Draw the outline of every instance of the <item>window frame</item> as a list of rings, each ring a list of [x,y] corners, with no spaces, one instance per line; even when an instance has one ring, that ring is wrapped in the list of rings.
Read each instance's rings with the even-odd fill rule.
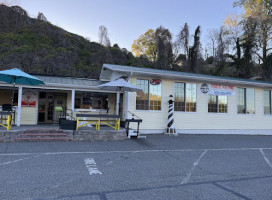
[[[272,116],[272,90],[265,90],[264,88],[263,93],[263,115],[266,116]],[[269,101],[270,105],[270,114],[265,114],[265,91],[268,91],[270,94],[270,103]]]
[[[162,112],[163,110],[163,81],[164,80],[160,79],[161,83],[160,82],[161,86],[161,109],[159,110],[150,110],[150,80],[154,78],[135,78],[135,86],[137,86],[137,80],[148,80],[148,110],[141,110],[137,109],[137,93],[136,91],[134,100],[135,108],[135,112]]]
[[[174,81],[173,84],[173,95],[175,100],[175,83],[183,83],[185,87],[184,88],[184,103],[185,107],[184,111],[176,111],[174,108],[174,112],[187,113],[197,113],[198,111],[198,93],[197,91],[198,85],[197,83],[189,82]],[[196,86],[196,111],[186,111],[186,87],[187,89],[186,85],[188,84],[195,84]],[[174,103],[175,105],[175,102]]]
[[[210,95],[207,95],[207,113],[210,114],[216,114],[225,115],[229,114],[229,96],[225,95],[211,95],[212,96],[216,96],[217,98],[217,112],[209,112],[209,97]],[[227,112],[225,113],[220,113],[219,111],[218,96],[226,96],[227,98]]]
[[[241,115],[256,115],[256,93],[255,88],[238,87],[236,87],[236,88],[236,95],[237,93],[236,102],[236,114]],[[246,108],[248,108],[247,91],[249,89],[253,89],[254,91],[254,114],[251,114],[247,113],[248,109]],[[238,113],[238,103],[239,101],[238,92],[237,90],[240,89],[244,89],[245,93],[244,92],[245,100],[245,113]]]

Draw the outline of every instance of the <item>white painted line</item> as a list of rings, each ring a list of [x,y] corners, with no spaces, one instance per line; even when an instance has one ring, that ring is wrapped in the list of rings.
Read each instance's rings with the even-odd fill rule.
[[[263,156],[264,159],[268,164],[272,169],[272,165],[268,158],[266,156],[263,150],[263,149],[260,148],[260,151]]]
[[[97,154],[116,153],[137,153],[156,152],[191,152],[200,151],[204,151],[207,149],[188,149],[172,150],[166,149],[164,150],[144,150],[126,151],[94,151],[76,152],[54,152],[36,153],[0,153],[0,156],[11,156],[36,155],[53,155],[72,154]],[[221,149],[208,149],[206,150],[213,151],[239,151],[254,150],[258,150],[261,148],[225,148]],[[262,148],[260,149],[268,150],[272,150],[272,148]]]
[[[97,174],[103,175],[102,174],[98,169],[96,163],[93,158],[87,158],[85,159],[84,160],[84,161],[88,170],[90,175]]]
[[[31,157],[20,159],[15,160],[7,162],[1,163],[0,162],[0,166],[9,164],[21,161],[26,160],[37,157],[41,156],[39,155],[37,156]]]
[[[184,184],[188,183],[189,180],[192,174],[192,173],[196,167],[199,163],[200,161],[204,156],[208,150],[204,150],[197,160],[195,161],[192,167],[189,172],[185,178],[181,183],[181,185]]]

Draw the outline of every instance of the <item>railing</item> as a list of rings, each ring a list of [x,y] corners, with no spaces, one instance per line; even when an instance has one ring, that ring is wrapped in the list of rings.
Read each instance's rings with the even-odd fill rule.
[[[133,119],[134,117],[134,116],[141,120],[143,120],[141,118],[134,113],[130,111],[128,111],[132,116]]]

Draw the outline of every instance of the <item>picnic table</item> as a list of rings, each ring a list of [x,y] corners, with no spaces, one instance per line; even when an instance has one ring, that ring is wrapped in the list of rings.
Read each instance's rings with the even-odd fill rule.
[[[119,130],[120,128],[120,123],[121,115],[117,115],[101,114],[77,114],[76,117],[77,124],[76,125],[76,130],[78,130],[78,128],[85,126],[89,124],[95,123],[96,125],[96,130],[100,130],[100,125],[103,124],[110,127],[114,128],[115,130]],[[80,125],[80,122],[84,122],[84,123]],[[113,125],[109,123],[114,123],[114,125]],[[87,119],[88,118],[90,119]]]
[[[11,112],[7,112],[4,111],[0,112],[0,126],[2,126],[6,128],[7,130],[11,130],[12,112],[11,114]],[[4,122],[5,120],[6,124],[2,123],[3,120]]]

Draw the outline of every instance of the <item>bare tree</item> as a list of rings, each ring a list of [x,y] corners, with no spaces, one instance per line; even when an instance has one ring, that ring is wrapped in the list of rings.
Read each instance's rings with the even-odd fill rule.
[[[110,40],[108,36],[108,31],[106,27],[102,25],[99,27],[98,37],[99,35],[99,43],[105,46],[110,47],[111,45]]]
[[[207,39],[209,42],[207,44],[209,51],[211,48],[211,52],[210,50],[212,57],[213,55],[213,59],[215,57],[215,53],[216,49],[215,49],[217,34],[217,30],[216,30],[212,29],[214,30],[209,30],[207,37]]]
[[[39,20],[43,21],[48,22],[47,18],[45,17],[43,13],[39,12],[37,18]]]

